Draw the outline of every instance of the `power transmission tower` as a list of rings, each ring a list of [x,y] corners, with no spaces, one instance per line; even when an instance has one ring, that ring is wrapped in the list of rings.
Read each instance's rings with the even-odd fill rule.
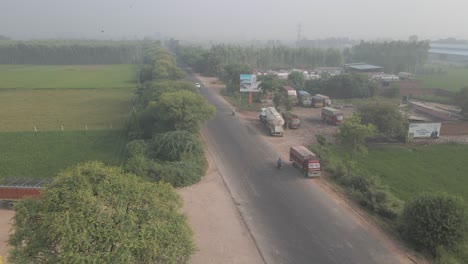
[[[296,46],[299,46],[300,40],[301,42],[302,25],[300,24],[298,24],[297,39]]]

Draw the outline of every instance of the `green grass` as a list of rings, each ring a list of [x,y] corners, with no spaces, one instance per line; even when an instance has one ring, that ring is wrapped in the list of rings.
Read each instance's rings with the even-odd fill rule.
[[[73,88],[132,88],[136,86],[136,65],[118,64],[115,65],[57,65],[47,66],[25,65],[0,65],[0,89],[9,88],[28,88],[32,89],[41,88],[68,89]]]
[[[0,133],[0,148],[2,151],[0,162],[0,178],[9,177],[30,177],[41,178],[52,177],[58,172],[78,163],[91,160],[100,160],[110,165],[120,165],[125,154],[125,146],[127,138],[123,130],[101,130],[99,131],[83,131],[63,132],[59,131],[51,132],[4,132]]]
[[[439,69],[436,67],[440,67],[443,73],[438,74],[436,69],[435,74],[425,74],[417,75],[416,78],[423,81],[423,88],[438,88],[451,91],[458,91],[462,88],[468,86],[468,68],[458,68],[450,67],[442,65],[433,66],[429,65],[428,67]]]
[[[91,129],[105,129],[121,127],[127,119],[131,109],[132,92],[128,89],[118,89],[98,90],[94,89],[66,90],[59,89],[43,90],[28,90],[19,89],[15,90],[0,90],[0,131],[34,131],[34,125],[40,131],[61,130],[62,124],[65,131],[78,130],[84,130],[86,125]]]
[[[412,148],[403,146],[397,147],[376,147],[369,149],[369,153],[363,160],[359,162],[359,167],[379,176],[382,180],[398,198],[407,201],[419,194],[425,192],[439,192],[441,191],[461,196],[468,206],[468,168],[467,164],[468,158],[468,146],[452,144],[444,145],[422,146]]]

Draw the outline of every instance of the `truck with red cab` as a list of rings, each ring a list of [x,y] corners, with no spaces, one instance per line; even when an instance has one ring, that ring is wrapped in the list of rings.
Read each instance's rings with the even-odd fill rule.
[[[343,123],[343,112],[337,109],[329,107],[324,107],[323,109],[322,107],[321,116],[322,120],[328,124],[338,125]]]
[[[292,161],[293,166],[299,168],[302,172],[305,177],[321,177],[321,168],[319,158],[312,152],[304,146],[291,146],[290,149],[290,155],[289,160]]]

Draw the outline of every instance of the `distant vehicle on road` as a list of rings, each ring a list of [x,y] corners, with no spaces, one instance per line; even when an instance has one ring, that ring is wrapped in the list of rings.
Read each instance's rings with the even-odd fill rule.
[[[201,84],[199,83],[195,83],[195,85],[197,88],[201,88]]]

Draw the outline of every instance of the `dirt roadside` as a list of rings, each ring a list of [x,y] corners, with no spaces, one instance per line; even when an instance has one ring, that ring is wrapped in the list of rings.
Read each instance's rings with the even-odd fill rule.
[[[188,217],[189,223],[195,233],[194,237],[198,251],[192,256],[191,263],[196,264],[215,264],[219,263],[232,264],[243,263],[248,264],[264,263],[258,251],[251,235],[244,223],[218,170],[209,152],[207,156],[209,167],[206,176],[197,184],[178,190],[179,194],[183,197],[184,203],[183,211]]]
[[[7,242],[12,223],[11,222],[14,215],[14,211],[9,209],[6,209],[6,206],[1,203],[0,206],[0,255],[2,258],[3,263],[7,263],[7,253],[9,249]]]

